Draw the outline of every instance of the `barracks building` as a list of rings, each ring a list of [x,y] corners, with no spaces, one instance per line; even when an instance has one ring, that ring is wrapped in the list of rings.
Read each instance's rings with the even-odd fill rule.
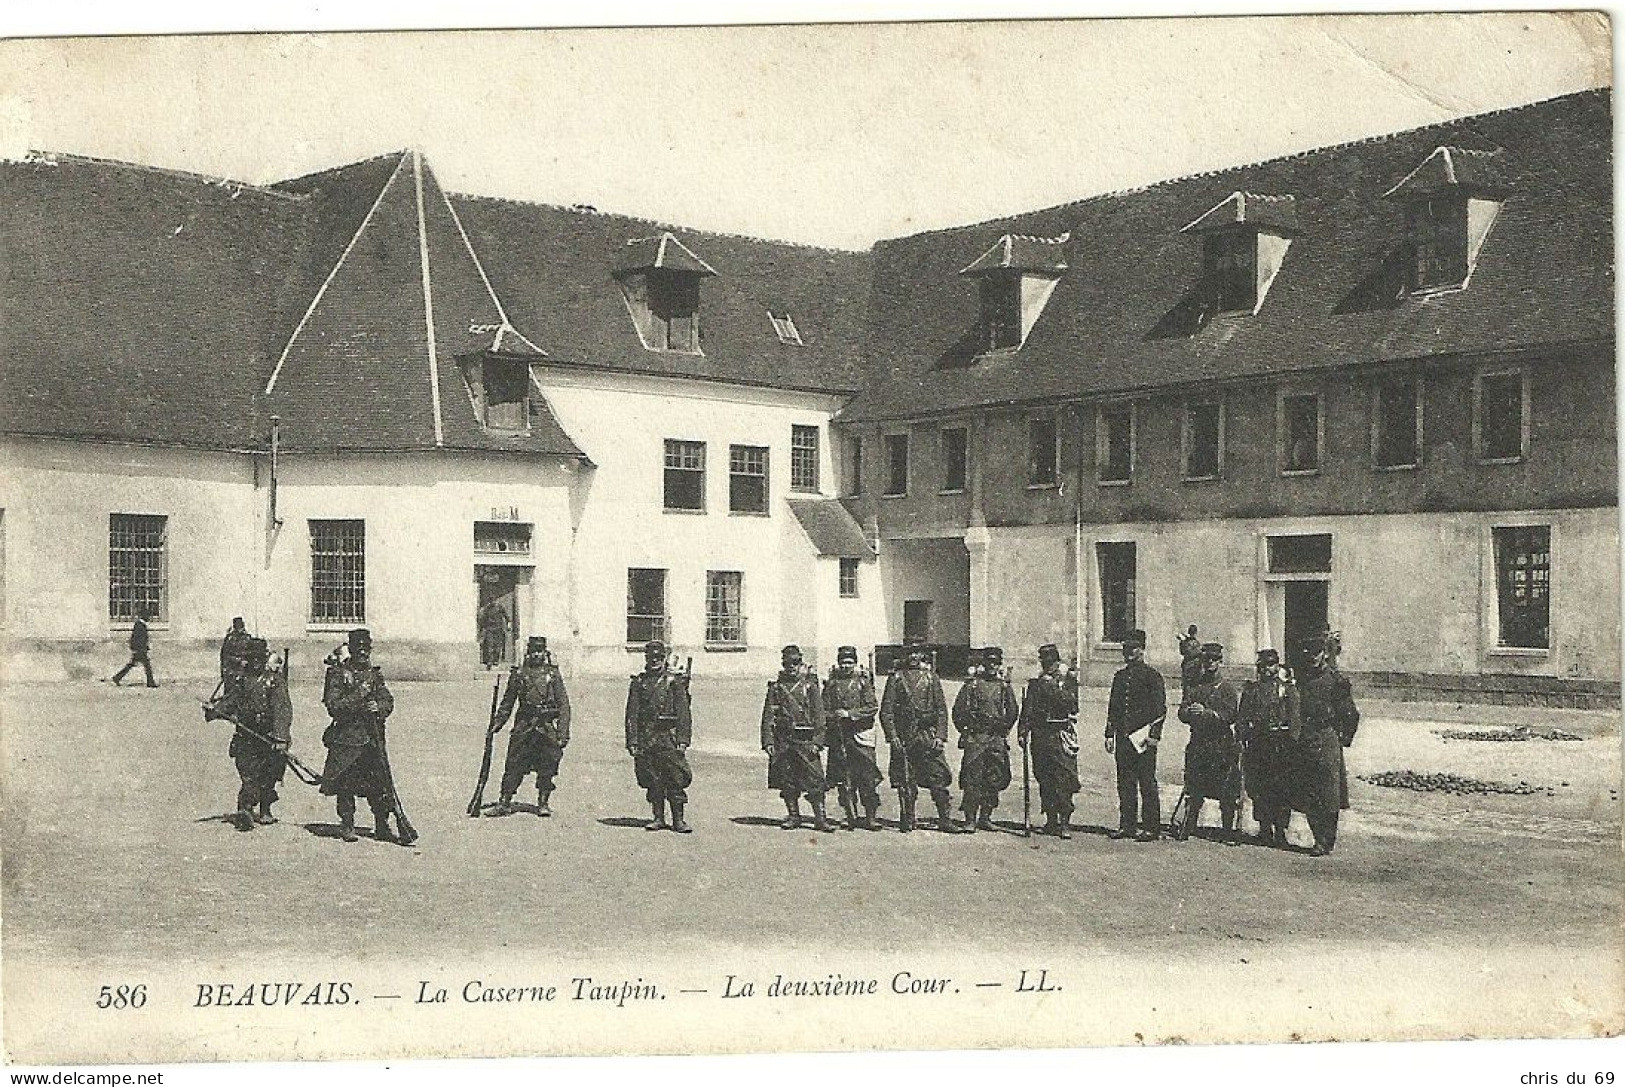
[[[1041,641],[1069,646],[1092,683],[1108,680],[1125,630],[1147,629],[1152,663],[1176,668],[1175,633],[1194,623],[1238,664],[1326,625],[1344,632],[1343,670],[1394,697],[1617,706],[1620,652],[1610,95],[1604,89],[845,252],[700,231],[598,212],[445,193],[422,155],[406,151],[265,187],[43,152],[0,166],[0,632],[8,680],[91,678],[116,668],[134,615],[148,611],[159,675],[208,674],[232,616],[313,664],[349,626],[371,626],[392,676],[464,675],[479,662],[476,616],[493,601],[510,617],[510,647],[541,633],[576,674],[624,674],[644,640],[661,636],[705,673],[769,673],[786,641],[827,665],[842,642],[874,648],[924,636],[948,673],[970,645],[1004,644],[1022,668]]]

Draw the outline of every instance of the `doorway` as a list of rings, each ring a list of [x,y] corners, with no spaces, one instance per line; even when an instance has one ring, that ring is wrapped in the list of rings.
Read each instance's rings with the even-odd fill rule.
[[[1304,665],[1303,641],[1308,637],[1328,629],[1329,580],[1300,580],[1287,582],[1284,587],[1283,632],[1285,643],[1285,658],[1288,666],[1296,672]]]
[[[523,569],[511,566],[480,565],[475,567],[478,589],[475,621],[476,639],[480,647],[482,663],[491,666],[507,666],[516,660],[516,647],[520,638],[519,586]]]
[[[932,643],[931,606],[932,602],[928,600],[904,600],[903,605],[903,642],[918,641],[924,643]]]

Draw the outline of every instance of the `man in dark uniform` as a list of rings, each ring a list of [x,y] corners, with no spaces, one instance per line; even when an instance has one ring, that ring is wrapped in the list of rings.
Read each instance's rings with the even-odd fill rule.
[[[1019,734],[1022,744],[1029,747],[1033,777],[1038,781],[1041,809],[1046,817],[1045,832],[1064,839],[1070,838],[1070,819],[1074,806],[1073,798],[1081,787],[1077,767],[1078,741],[1076,731],[1078,694],[1076,674],[1062,667],[1058,648],[1052,644],[1045,644],[1038,649],[1041,674],[1028,682],[1021,710]]]
[[[761,718],[761,745],[768,758],[768,787],[781,795],[787,815],[780,825],[785,830],[797,830],[803,822],[799,798],[806,796],[812,809],[814,829],[820,832],[834,831],[826,816],[824,797],[827,788],[823,765],[823,752],[826,745],[826,726],[820,684],[804,666],[802,653],[797,645],[784,646],[779,677],[768,682]]]
[[[875,753],[874,726],[879,704],[870,674],[857,670],[858,654],[855,646],[840,646],[837,652],[836,667],[825,683],[822,696],[828,744],[827,781],[837,787],[848,830],[861,826],[874,832],[881,829],[876,817],[879,804],[878,787],[882,780]],[[865,814],[860,824],[857,814],[860,802]]]
[[[146,687],[157,688],[150,661],[150,636],[146,621],[151,615],[145,607],[137,608],[127,645],[131,653],[130,659],[119,672],[110,679],[115,686],[120,686],[122,680],[137,664],[141,665],[145,673]]]
[[[275,824],[272,806],[278,798],[277,787],[283,779],[291,739],[292,705],[281,669],[270,669],[268,648],[264,640],[245,636],[244,672],[218,701],[205,706],[205,719],[228,719],[236,724],[228,750],[240,778],[234,822],[239,831],[250,831],[257,825]]]
[[[908,833],[914,829],[917,792],[922,786],[930,792],[937,810],[939,829],[947,833],[964,832],[953,820],[950,813],[952,775],[944,754],[949,715],[938,676],[925,667],[926,649],[918,641],[908,645],[904,662],[888,677],[881,703],[880,719],[891,753],[889,775],[899,796],[901,830]]]
[[[236,616],[222,641],[219,652],[220,668],[220,685],[223,696],[229,697],[235,687],[249,672],[249,647],[253,639],[246,630],[244,619]]]
[[[1182,831],[1187,837],[1195,833],[1205,801],[1210,797],[1219,801],[1225,841],[1234,843],[1242,790],[1240,748],[1232,729],[1237,716],[1238,696],[1232,685],[1219,674],[1224,655],[1221,643],[1203,643],[1197,656],[1202,667],[1183,691],[1178,717],[1191,728],[1184,759],[1185,790],[1188,801]]]
[[[1293,749],[1291,795],[1291,808],[1305,813],[1315,841],[1311,854],[1320,857],[1331,853],[1335,845],[1340,811],[1349,808],[1348,784],[1343,749],[1352,743],[1360,716],[1353,699],[1351,685],[1335,666],[1340,644],[1338,636],[1328,631],[1308,638],[1303,647],[1305,663],[1298,688],[1302,717],[1301,733]]]
[[[1286,845],[1291,812],[1289,786],[1292,752],[1300,734],[1301,712],[1297,686],[1282,674],[1278,651],[1264,648],[1257,655],[1257,678],[1243,684],[1237,716],[1237,735],[1243,745],[1244,782],[1259,826],[1258,841],[1265,846]]]
[[[675,675],[667,666],[665,644],[656,640],[645,644],[645,671],[631,677],[625,711],[625,734],[627,751],[633,756],[637,783],[644,788],[654,816],[645,828],[650,831],[666,829],[665,809],[669,801],[672,818],[670,829],[685,834],[693,830],[684,819],[688,785],[693,781],[686,753],[692,738],[691,707],[687,676]]]
[[[499,665],[503,660],[508,641],[510,620],[506,609],[496,600],[490,600],[479,610],[478,621],[482,663],[486,669]]]
[[[993,829],[992,814],[998,805],[1000,792],[1012,782],[1008,736],[1018,717],[1017,699],[1008,680],[1002,673],[1003,662],[1002,647],[987,647],[973,655],[970,676],[957,695],[952,712],[953,722],[959,733],[958,745],[963,751],[959,777],[963,794],[961,806],[967,830]]]
[[[1106,752],[1114,754],[1120,813],[1119,828],[1109,836],[1117,840],[1132,837],[1145,842],[1160,838],[1161,815],[1159,790],[1156,775],[1156,759],[1166,713],[1166,697],[1162,676],[1145,662],[1146,632],[1136,629],[1125,637],[1122,647],[1125,664],[1114,676],[1109,697],[1105,735]]]
[[[378,669],[370,661],[372,642],[369,630],[358,628],[350,631],[345,649],[329,656],[322,700],[332,720],[321,738],[329,750],[322,774],[321,793],[335,797],[342,836],[347,843],[359,839],[354,822],[356,796],[365,797],[374,817],[374,840],[394,842],[398,840],[387,819],[393,807],[393,785],[385,763],[386,721],[393,710],[393,698]]]
[[[527,775],[535,772],[538,796],[537,815],[544,817],[552,815],[548,802],[554,789],[554,780],[570,736],[571,706],[562,676],[551,658],[545,637],[530,637],[527,642],[526,655],[522,665],[513,668],[495,720],[495,730],[500,730],[517,708],[514,727],[505,756],[499,803],[492,813],[500,816],[514,813],[513,796]]]

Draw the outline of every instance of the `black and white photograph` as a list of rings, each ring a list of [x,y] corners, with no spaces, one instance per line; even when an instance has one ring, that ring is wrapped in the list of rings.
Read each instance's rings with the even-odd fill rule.
[[[1480,12],[18,36],[0,39],[0,984],[5,1061],[29,1067],[1598,1038],[1625,1031],[1625,869],[1621,848],[1621,605],[1611,20],[1605,12]]]

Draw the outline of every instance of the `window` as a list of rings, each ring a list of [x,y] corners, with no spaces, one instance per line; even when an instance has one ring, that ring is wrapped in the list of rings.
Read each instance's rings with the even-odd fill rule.
[[[1055,486],[1058,481],[1058,431],[1056,418],[1052,415],[1030,417],[1029,429],[1028,485],[1036,487]]]
[[[762,447],[731,445],[729,449],[729,508],[732,513],[766,514],[768,510],[768,448]]]
[[[883,496],[900,496],[908,493],[909,439],[907,434],[893,434],[885,436],[887,463],[887,480]]]
[[[698,319],[699,297],[699,277],[694,274],[650,271],[647,278],[647,295],[652,333],[650,346],[656,349],[697,353],[699,349]]]
[[[1550,648],[1550,526],[1529,526],[1493,529],[1498,611],[1498,643],[1501,647],[1545,650]]]
[[[1100,592],[1102,641],[1109,643],[1121,643],[1136,626],[1136,545],[1132,543],[1101,543],[1096,545]]]
[[[1280,401],[1280,460],[1281,470],[1284,474],[1317,472],[1320,468],[1322,436],[1320,398],[1318,393],[1303,394],[1284,394]]]
[[[1257,235],[1250,229],[1226,229],[1205,234],[1203,241],[1204,272],[1210,301],[1219,313],[1252,312],[1257,302],[1256,264],[1258,244]]]
[[[532,525],[523,523],[483,521],[475,521],[473,526],[475,555],[491,555],[506,554],[527,555],[531,554]]]
[[[1331,573],[1332,537],[1329,533],[1267,537],[1268,565],[1270,574]]]
[[[775,315],[770,309],[769,317],[780,343],[788,345],[803,346],[803,340],[793,320],[788,312],[781,315]]]
[[[1419,380],[1409,376],[1380,380],[1375,388],[1373,412],[1373,461],[1378,468],[1408,468],[1420,464],[1422,411]]]
[[[365,528],[363,520],[310,520],[312,564],[310,622],[316,624],[365,622]]]
[[[844,465],[846,477],[844,490],[848,497],[857,497],[863,494],[864,481],[863,468],[863,442],[861,436],[849,435],[846,439],[846,454]]]
[[[1106,484],[1127,484],[1131,478],[1134,451],[1133,412],[1131,404],[1100,408],[1097,421],[1097,470],[1099,482]]]
[[[1185,404],[1182,439],[1184,467],[1184,479],[1193,481],[1218,479],[1222,471],[1224,435],[1224,417],[1222,401],[1200,401]]]
[[[708,571],[707,576],[705,643],[709,646],[729,646],[745,644],[745,619],[742,606],[742,573],[735,571]]]
[[[986,350],[996,350],[1020,347],[1022,338],[1019,276],[1009,274],[989,273],[979,277],[981,309],[986,336]]]
[[[1529,416],[1528,387],[1525,374],[1520,371],[1480,375],[1475,386],[1475,444],[1478,458],[1483,461],[1515,461],[1525,456]]]
[[[664,443],[664,509],[671,511],[704,511],[705,442],[666,439]]]
[[[943,464],[943,474],[942,493],[961,493],[965,490],[968,467],[968,431],[964,428],[948,428],[941,431],[941,449]]]
[[[818,426],[793,425],[791,443],[791,487],[792,491],[818,492],[820,488],[819,455],[820,451],[819,430]]]
[[[138,617],[161,621],[167,620],[167,517],[158,515],[111,514],[109,518],[109,572],[108,583],[109,619],[115,622],[131,622]]]
[[[842,557],[839,561],[838,587],[840,598],[857,598],[859,594],[859,580],[860,560],[856,558]]]
[[[1467,276],[1467,202],[1464,197],[1447,195],[1414,201],[1409,208],[1409,227],[1413,253],[1410,284],[1413,290],[1423,291],[1462,285]]]
[[[484,425],[492,430],[527,431],[530,421],[530,372],[527,364],[508,360],[485,359],[481,365],[483,379]]]
[[[628,573],[627,604],[627,643],[641,646],[651,640],[668,641],[669,621],[667,611],[666,586],[667,571],[663,569],[629,568]]]

